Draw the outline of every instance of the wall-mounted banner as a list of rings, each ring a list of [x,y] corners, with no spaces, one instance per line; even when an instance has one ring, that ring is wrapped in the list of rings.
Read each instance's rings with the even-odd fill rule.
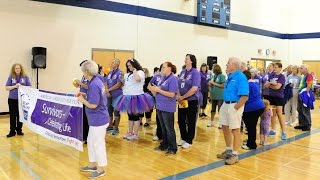
[[[79,151],[83,151],[82,136],[83,126],[82,105],[77,99],[74,95],[63,94],[40,90],[24,86],[19,86],[19,109],[20,121],[24,123],[28,128],[40,135],[54,141],[73,147]]]

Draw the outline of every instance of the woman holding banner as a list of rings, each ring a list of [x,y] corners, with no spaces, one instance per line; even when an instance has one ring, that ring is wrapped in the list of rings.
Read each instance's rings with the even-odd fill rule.
[[[19,86],[23,85],[24,86],[31,86],[31,83],[29,78],[26,74],[22,65],[17,63],[12,65],[11,71],[6,83],[6,90],[9,91],[9,96],[8,100],[10,119],[10,131],[8,135],[7,134],[7,138],[9,138],[13,136],[17,133],[17,135],[25,135],[22,131],[22,126],[23,124],[19,120],[18,91]]]
[[[82,95],[78,96],[78,100],[86,106],[86,114],[88,119],[89,129],[88,137],[87,139],[88,147],[89,165],[81,168],[80,170],[86,172],[92,172],[88,178],[95,178],[100,177],[106,175],[103,167],[107,165],[107,160],[105,140],[106,128],[108,127],[110,119],[108,112],[107,105],[107,99],[105,95],[105,88],[103,82],[97,77],[98,73],[98,65],[93,61],[86,61],[81,65],[81,69],[84,77],[88,80],[88,88],[86,96]]]

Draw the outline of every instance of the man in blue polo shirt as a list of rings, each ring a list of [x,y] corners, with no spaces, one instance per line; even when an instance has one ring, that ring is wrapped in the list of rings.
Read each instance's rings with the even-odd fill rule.
[[[225,159],[225,163],[229,165],[234,164],[239,161],[238,154],[237,150],[239,149],[241,142],[241,136],[240,131],[242,115],[244,110],[244,105],[247,100],[249,92],[249,88],[248,81],[245,75],[240,71],[240,67],[241,61],[235,57],[231,57],[228,61],[226,70],[228,74],[228,77],[225,83],[224,88],[224,93],[223,98],[224,102],[220,110],[219,115],[219,119],[223,130],[225,141],[227,147],[225,151],[220,154],[216,154],[218,158]],[[232,137],[233,135],[233,144],[231,147]]]

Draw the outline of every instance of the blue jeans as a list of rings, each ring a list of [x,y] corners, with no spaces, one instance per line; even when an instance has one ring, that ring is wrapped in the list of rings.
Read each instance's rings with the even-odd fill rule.
[[[311,117],[310,108],[303,106],[302,100],[301,100],[299,96],[298,99],[298,103],[297,107],[299,123],[299,126],[304,127],[310,128],[311,126]]]
[[[172,112],[167,112],[159,110],[157,110],[157,115],[159,119],[161,126],[162,134],[162,138],[163,140],[160,145],[163,149],[168,148],[169,151],[173,151],[176,152],[177,150],[176,136],[174,128],[174,113]]]

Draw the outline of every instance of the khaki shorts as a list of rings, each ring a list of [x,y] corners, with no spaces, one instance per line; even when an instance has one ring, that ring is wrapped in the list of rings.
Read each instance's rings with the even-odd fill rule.
[[[237,110],[234,109],[234,107],[236,104],[237,103],[226,104],[228,103],[223,103],[223,104],[221,107],[219,114],[219,118],[220,124],[225,126],[229,126],[229,129],[237,129],[241,127],[241,125],[242,115],[244,110],[244,106]]]

